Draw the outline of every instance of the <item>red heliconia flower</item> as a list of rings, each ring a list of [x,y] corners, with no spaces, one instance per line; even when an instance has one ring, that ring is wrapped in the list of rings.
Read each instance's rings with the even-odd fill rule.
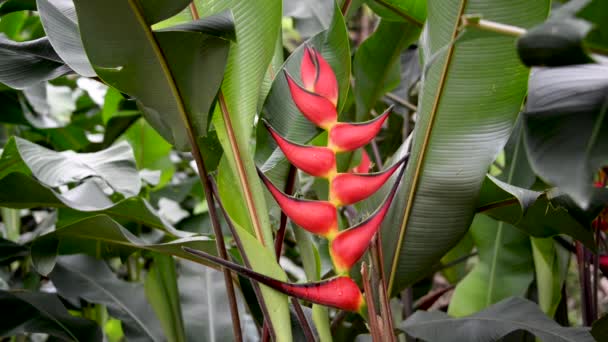
[[[338,93],[338,84],[334,73],[328,62],[313,48],[309,46],[305,47],[300,69],[303,86],[308,90],[324,97],[330,101],[335,106],[337,105]]]
[[[345,123],[341,122],[334,125],[329,133],[329,144],[328,146],[337,152],[352,151],[365,145],[371,141],[378,133],[391,111],[392,106],[381,115],[369,121],[361,123]]]
[[[365,300],[357,284],[351,279],[347,277],[337,277],[315,283],[293,284],[274,279],[239,265],[198,250],[187,247],[181,247],[187,252],[201,258],[218,264],[285,294],[311,302],[343,310],[365,314]]]
[[[262,171],[258,169],[260,177],[284,213],[288,217],[296,224],[312,233],[329,238],[334,237],[338,229],[337,220],[337,212],[335,206],[329,202],[325,201],[315,201],[296,198],[285,194],[281,191],[264,175]]]
[[[335,154],[331,149],[324,147],[302,145],[291,142],[284,138],[264,120],[262,120],[267,129],[279,147],[283,152],[286,158],[297,168],[315,177],[327,177],[336,173],[336,163]]]
[[[337,122],[337,111],[335,105],[328,99],[316,93],[311,92],[303,88],[295,82],[295,81],[285,70],[285,74],[293,101],[298,108],[306,118],[319,127],[328,130]]]
[[[387,170],[381,172],[370,174],[339,173],[332,181],[330,191],[330,198],[332,203],[337,206],[350,205],[365,199],[377,191],[407,159],[407,157],[398,162]]]
[[[365,149],[362,149],[361,154],[361,159],[359,165],[358,165],[354,167],[349,171],[352,173],[361,173],[359,174],[365,173],[369,173],[372,164],[369,156]]]
[[[340,232],[330,243],[330,254],[337,272],[340,274],[346,274],[350,269],[363,255],[369,246],[372,239],[379,229],[383,220],[387,213],[393,200],[405,168],[403,168],[400,172],[394,185],[381,207],[376,210],[369,218],[353,227]]]

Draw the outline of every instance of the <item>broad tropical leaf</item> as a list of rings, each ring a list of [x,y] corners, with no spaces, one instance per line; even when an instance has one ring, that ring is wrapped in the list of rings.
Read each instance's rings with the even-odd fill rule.
[[[485,310],[471,316],[460,318],[453,318],[440,311],[425,312],[419,311],[401,324],[400,328],[416,338],[437,342],[460,341],[496,341],[511,332],[518,330],[526,330],[545,342],[594,342],[588,328],[574,328],[562,327],[546,316],[535,303],[521,298],[513,297],[502,301]]]
[[[42,23],[50,43],[56,52],[66,64],[80,75],[88,77],[92,77],[96,75],[87,57],[80,37],[73,0],[36,0],[36,2]]]
[[[23,89],[36,84],[62,76],[72,71],[61,59],[53,49],[47,37],[25,42],[16,42],[9,39],[3,34],[0,34],[0,82],[17,89]]]
[[[487,35],[457,42],[461,15],[479,13],[486,19],[523,27],[533,26],[546,18],[550,1],[503,0],[485,1],[428,1],[428,19],[423,44],[423,53],[426,65],[419,105],[419,119],[415,129],[412,153],[400,194],[384,226],[383,235],[395,238],[384,239],[387,265],[390,276],[390,291],[394,294],[421,277],[452,247],[460,240],[469,227],[474,215],[475,201],[489,166],[507,141],[525,95],[528,71],[520,62],[513,46],[514,38],[497,35]],[[407,152],[402,149],[396,160]]]
[[[121,320],[126,339],[137,341],[161,341],[165,340],[157,318],[154,314],[145,297],[142,284],[138,283],[130,283],[119,279],[104,262],[88,256],[74,255],[59,257],[53,271],[49,276],[58,291],[62,296],[76,300],[81,298],[89,302],[106,305],[110,315]]]
[[[180,25],[154,32],[150,25],[174,15],[186,6],[187,2],[148,1],[144,2],[115,0],[109,1],[76,0],[75,2],[83,43],[89,59],[100,78],[117,89],[136,98],[150,124],[167,140],[171,142],[179,149],[189,149],[189,143],[195,143],[198,136],[206,136],[208,114],[222,79],[230,42],[233,35],[233,28],[230,16],[226,13],[210,18]]]
[[[524,116],[524,134],[527,151],[533,170],[543,179],[556,186],[569,195],[581,208],[586,209],[590,206],[593,193],[593,178],[599,168],[608,164],[608,122],[605,118],[608,110],[608,65],[600,64],[591,64],[567,67],[538,69],[533,72],[530,78],[528,99]],[[565,159],[571,167],[563,168]]]
[[[420,28],[421,28],[424,23],[426,17],[427,9],[426,1],[422,0],[366,0],[367,4],[379,15],[384,19],[394,21],[401,21],[408,22]]]
[[[63,305],[57,295],[48,293],[19,291],[12,292],[0,290],[0,303],[3,308],[13,308],[13,310],[2,310],[0,314],[0,336],[12,336],[25,333],[45,333],[66,341],[89,342],[100,342],[104,339],[101,330],[94,321],[72,316]]]
[[[118,220],[133,222],[164,231],[171,236],[182,237],[190,236],[188,234],[177,230],[159,216],[157,212],[148,201],[140,197],[132,197],[113,203],[105,194],[98,184],[93,181],[88,181],[65,192],[61,193],[47,187],[31,177],[21,173],[12,173],[0,180],[0,187],[4,190],[0,194],[0,206],[11,208],[28,208],[45,207],[62,208],[57,226],[65,226],[86,217],[101,214],[106,214]]]
[[[420,28],[410,23],[393,22],[382,20],[373,35],[363,42],[355,54],[353,73],[356,81],[354,90],[357,106],[356,121],[362,121],[367,119],[377,100],[381,98],[385,93],[399,84],[400,78],[399,66],[401,52],[417,40],[420,34]],[[398,37],[394,43],[386,44],[391,39]],[[397,82],[389,82],[395,78]]]
[[[107,149],[93,153],[76,153],[72,151],[56,152],[23,139],[15,137],[10,139],[4,149],[0,161],[0,178],[12,172],[19,172],[33,175],[41,183],[49,187],[55,188],[72,183],[82,181],[87,178],[93,177],[100,180],[115,191],[127,197],[138,194],[141,187],[141,181],[136,168],[132,148],[125,142],[117,144]]]
[[[64,255],[82,253],[99,258],[119,256],[124,258],[138,250],[147,250],[163,254],[172,255],[188,259],[195,259],[181,249],[185,246],[215,254],[217,249],[213,240],[203,236],[188,237],[162,243],[154,243],[142,240],[134,235],[118,223],[105,215],[97,215],[78,221],[37,238],[32,244],[31,251],[32,261],[38,272],[43,275],[49,274],[55,266],[57,255]]]
[[[512,226],[503,222],[498,222],[484,215],[477,215],[472,224],[470,232],[479,253],[479,260],[470,272],[459,282],[451,299],[448,312],[451,316],[460,317],[470,315],[506,298],[514,296],[524,296],[534,277],[532,251],[529,236]]]
[[[156,254],[153,259],[153,263],[146,276],[145,283],[145,293],[158,318],[167,338],[168,341],[186,342],[186,335],[180,299],[178,289],[178,280],[175,261],[171,256]]]

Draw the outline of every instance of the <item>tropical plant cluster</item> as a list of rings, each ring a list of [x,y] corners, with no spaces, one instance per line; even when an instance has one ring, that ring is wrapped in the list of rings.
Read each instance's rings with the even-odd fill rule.
[[[608,341],[608,121],[608,2],[599,0],[9,0],[0,1],[0,341],[534,341]]]

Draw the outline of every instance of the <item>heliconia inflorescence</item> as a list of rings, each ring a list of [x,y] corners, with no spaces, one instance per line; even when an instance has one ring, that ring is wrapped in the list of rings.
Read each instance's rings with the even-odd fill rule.
[[[328,239],[330,255],[338,276],[319,282],[303,284],[292,284],[271,278],[239,265],[194,249],[183,247],[186,252],[228,268],[285,294],[319,304],[366,315],[366,301],[358,286],[349,276],[349,271],[365,253],[388,211],[393,200],[405,169],[406,157],[398,161],[382,172],[369,173],[371,162],[367,153],[363,150],[360,164],[347,173],[337,172],[336,153],[358,150],[375,138],[390,113],[390,108],[375,119],[362,123],[338,122],[338,83],[334,73],[328,62],[313,48],[306,45],[300,67],[301,86],[290,74],[285,73],[292,100],[305,117],[317,126],[328,132],[328,146],[310,146],[297,144],[280,135],[266,120],[262,121],[269,133],[288,160],[297,168],[313,176],[327,179],[329,184],[329,197],[328,201],[300,199],[286,194],[279,189],[258,169],[259,176],[286,216],[303,229]],[[356,203],[369,197],[383,186],[399,170],[396,180],[381,206],[366,219],[352,227],[340,231],[338,225],[338,208]]]
[[[261,120],[289,162],[297,168],[313,176],[327,179],[329,183],[329,197],[327,201],[301,199],[286,195],[275,186],[258,170],[262,180],[286,216],[303,229],[328,239],[331,258],[337,273],[346,276],[351,268],[365,253],[378,230],[391,205],[404,170],[407,157],[398,161],[384,171],[376,173],[368,173],[371,166],[368,154],[363,150],[360,165],[346,173],[338,172],[336,162],[338,153],[356,150],[363,147],[376,137],[389,116],[391,108],[372,120],[361,123],[338,122],[338,83],[335,75],[328,62],[313,48],[305,46],[300,68],[301,85],[291,74],[284,72],[293,102],[303,115],[314,124],[328,132],[328,141],[326,146],[307,146],[294,143],[282,136],[267,121]],[[364,221],[350,228],[340,231],[338,227],[338,208],[356,203],[369,197],[381,188],[400,169],[397,180],[382,205]]]

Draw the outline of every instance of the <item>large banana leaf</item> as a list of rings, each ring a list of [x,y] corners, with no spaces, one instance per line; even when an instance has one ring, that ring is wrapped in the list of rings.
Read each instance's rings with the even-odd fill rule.
[[[188,149],[191,141],[206,134],[207,116],[222,79],[229,47],[229,39],[233,38],[233,29],[230,16],[226,13],[210,18],[176,26],[155,32],[149,26],[182,10],[168,1],[125,1],[119,0],[105,1],[75,0],[81,36],[87,55],[100,78],[117,89],[136,98],[143,109],[145,117],[160,134],[179,149]],[[178,1],[185,7],[188,2]]]
[[[220,99],[221,111],[217,107],[213,119],[214,124],[227,161],[236,179],[236,184],[230,184],[230,193],[234,192],[235,187],[241,192],[248,218],[246,224],[241,223],[244,228],[253,232],[263,245],[270,249],[272,248],[272,235],[261,184],[258,178],[250,144],[254,125],[254,119],[258,105],[259,93],[274,53],[276,41],[280,33],[282,2],[276,0],[252,1],[222,0],[196,1],[199,13],[217,13],[229,8],[233,12],[237,42],[231,47]],[[220,195],[224,194],[226,189],[220,187]]]
[[[491,34],[454,42],[458,36],[461,15],[480,14],[486,19],[527,28],[543,20],[548,13],[549,1],[506,0],[487,0],[455,1],[429,0],[426,30],[423,34],[423,54],[426,63],[421,96],[419,102],[419,118],[416,126],[411,158],[405,176],[405,182],[383,227],[385,245],[387,268],[390,272],[389,287],[393,295],[425,274],[466,232],[473,218],[476,198],[489,166],[506,142],[525,96],[528,71],[518,60],[513,38]]]

